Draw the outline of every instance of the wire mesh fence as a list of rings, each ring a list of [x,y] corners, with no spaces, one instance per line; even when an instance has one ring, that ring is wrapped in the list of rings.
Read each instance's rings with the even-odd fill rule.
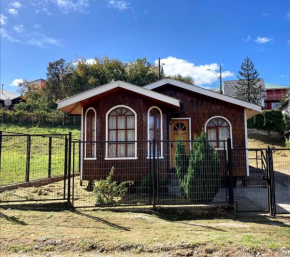
[[[235,201],[237,204],[237,211],[250,211],[267,212],[269,211],[268,196],[268,183],[266,179],[267,175],[266,149],[232,149],[233,153],[233,172],[237,174],[234,180],[234,193]]]
[[[72,149],[73,154],[72,177],[72,201],[74,207],[104,206],[107,205],[152,205],[192,204],[211,203],[228,203],[227,177],[226,166],[226,150],[215,151],[208,142],[198,141],[133,141],[124,146],[118,142],[89,142],[79,141],[73,143]],[[74,176],[78,171],[82,171],[79,177]],[[82,160],[77,163],[78,156]],[[110,176],[111,170],[114,173]],[[118,194],[119,190],[123,192]]]
[[[281,214],[290,213],[290,149],[274,149],[273,152],[273,160],[274,180],[275,192],[276,212]]]
[[[66,181],[65,176],[67,173],[67,161],[68,135],[58,134],[48,135],[31,135],[0,132],[0,201],[18,201],[37,200],[60,199],[65,198],[66,192]]]

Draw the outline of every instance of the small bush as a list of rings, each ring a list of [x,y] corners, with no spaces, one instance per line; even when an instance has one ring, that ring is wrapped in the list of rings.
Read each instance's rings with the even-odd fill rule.
[[[95,183],[94,192],[96,195],[96,205],[116,205],[117,203],[116,198],[118,198],[118,200],[122,199],[128,190],[127,185],[129,186],[134,184],[134,182],[132,181],[125,181],[118,184],[118,182],[117,181],[113,181],[114,171],[114,167],[112,167],[108,177],[104,180],[100,180],[93,182]]]
[[[141,182],[137,189],[137,192],[140,193],[149,193],[150,189],[150,174],[147,175],[143,177]],[[161,187],[165,187],[166,185],[166,183],[164,179],[160,174],[158,177],[158,186]],[[153,176],[152,174],[151,180],[152,182],[153,180]],[[153,186],[153,181],[152,183]]]

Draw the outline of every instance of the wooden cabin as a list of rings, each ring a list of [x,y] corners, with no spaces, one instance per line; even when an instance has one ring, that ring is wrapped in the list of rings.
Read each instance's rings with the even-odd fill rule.
[[[232,139],[232,148],[247,149],[247,120],[262,111],[260,106],[236,99],[207,89],[166,78],[144,87],[140,87],[121,81],[115,81],[81,93],[58,102],[59,109],[71,114],[79,114],[82,118],[81,135],[82,139],[81,162],[81,180],[93,180],[106,177],[111,167],[118,167],[115,173],[119,181],[130,180],[138,181],[142,175],[148,174],[150,167],[150,161],[153,151],[160,162],[159,167],[166,169],[174,169],[174,158],[175,144],[167,141],[180,139],[189,141],[193,139],[194,134],[199,134],[203,128],[206,132],[209,140],[223,140],[229,137]],[[234,176],[241,177],[248,175],[247,159],[245,155],[240,162],[234,163]],[[212,147],[220,151],[224,151],[224,142],[211,142]],[[154,138],[158,141],[154,150],[147,142]],[[186,143],[186,152],[189,152],[190,143]]]

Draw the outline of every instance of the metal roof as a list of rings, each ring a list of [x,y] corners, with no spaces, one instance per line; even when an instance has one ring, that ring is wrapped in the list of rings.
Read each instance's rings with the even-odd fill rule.
[[[20,96],[15,93],[10,91],[3,90],[2,92],[0,89],[0,100],[4,100],[9,99],[11,100],[16,98]]]

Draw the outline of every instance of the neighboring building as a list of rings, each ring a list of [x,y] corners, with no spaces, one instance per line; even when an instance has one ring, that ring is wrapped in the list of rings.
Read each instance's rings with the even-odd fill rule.
[[[289,98],[287,99],[286,99],[279,109],[281,110],[283,114],[290,116],[290,98]]]
[[[43,79],[39,79],[37,80],[31,81],[30,80],[29,85],[35,87],[33,88],[40,90],[38,91],[42,91],[45,87],[46,85],[46,81]]]
[[[4,90],[1,90],[0,93],[0,108],[3,109],[1,108],[5,107],[5,103],[4,105],[5,100],[10,99],[12,103],[8,108],[8,109],[12,109],[14,105],[19,103],[21,99],[22,98],[13,92]]]
[[[274,109],[278,109],[281,105],[281,101],[286,95],[290,88],[290,87],[277,85],[271,84],[266,84],[266,93],[267,93],[265,101],[265,109],[269,109],[267,110]]]
[[[141,87],[121,81],[115,81],[81,93],[60,101],[57,105],[59,109],[71,114],[81,115],[82,119],[81,134],[82,141],[81,160],[81,180],[86,180],[91,183],[96,179],[104,178],[108,175],[107,171],[114,165],[116,180],[121,181],[125,179],[139,181],[142,174],[149,172],[148,159],[152,158],[152,148],[142,147],[142,142],[146,144],[154,138],[158,143],[155,156],[162,161],[162,165],[173,173],[175,169],[174,159],[175,151],[175,143],[177,139],[191,140],[204,129],[207,134],[209,140],[217,140],[210,143],[222,155],[225,151],[223,141],[219,141],[230,137],[232,141],[232,148],[243,149],[247,148],[247,120],[261,112],[262,108],[257,105],[243,101],[199,87],[191,85],[172,79],[166,78],[149,85]],[[235,177],[244,177],[249,174],[247,160],[244,156],[238,166],[233,167],[233,173]],[[125,170],[128,176],[123,173],[127,162],[131,162],[131,166]],[[191,146],[191,143],[185,143],[187,154]],[[171,140],[170,145],[167,140]]]
[[[236,97],[237,88],[235,86],[240,87],[238,83],[238,80],[231,80],[227,81],[224,81],[223,84],[223,94],[228,95],[226,96]],[[264,107],[264,101],[266,97],[266,89],[265,84],[263,79],[261,79],[258,83],[261,87],[263,92],[261,98],[261,106]]]

